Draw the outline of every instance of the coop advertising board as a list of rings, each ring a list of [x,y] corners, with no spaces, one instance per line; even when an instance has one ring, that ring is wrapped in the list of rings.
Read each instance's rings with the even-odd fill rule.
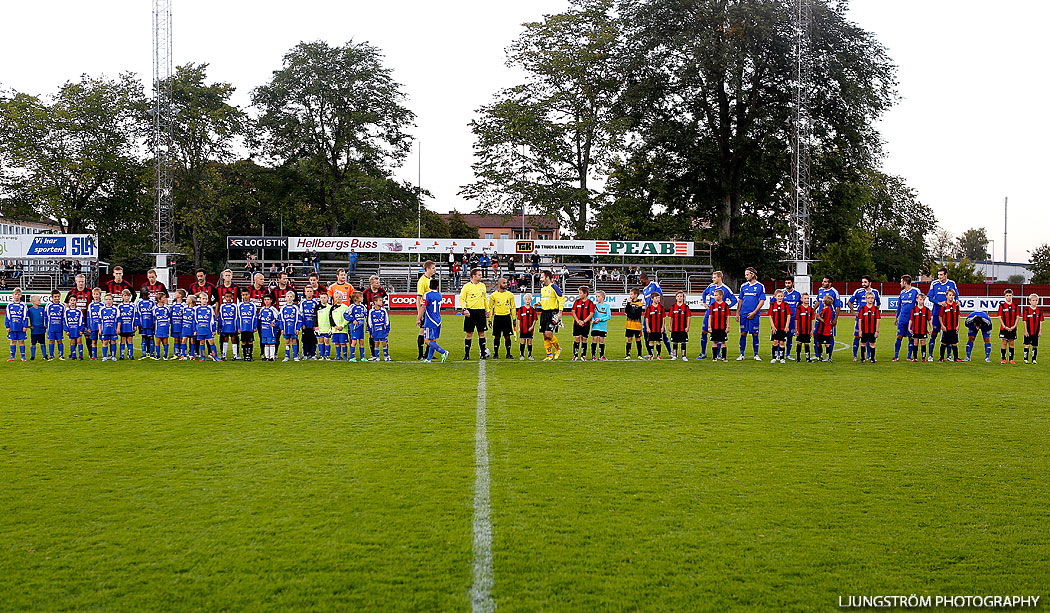
[[[64,259],[93,260],[98,258],[98,242],[96,236],[87,234],[24,234],[22,235],[0,235],[0,259],[14,260],[37,259]]]
[[[691,257],[694,253],[694,243],[685,241],[606,241],[572,240],[542,241],[503,239],[458,239],[367,237],[294,237],[288,237],[288,251],[293,252],[313,251],[329,253],[348,253],[352,251],[366,253],[391,253],[432,254],[437,255],[446,254],[451,250],[456,253],[490,253],[524,255],[537,254],[541,256],[559,255],[610,256],[637,257],[651,256],[662,257]]]

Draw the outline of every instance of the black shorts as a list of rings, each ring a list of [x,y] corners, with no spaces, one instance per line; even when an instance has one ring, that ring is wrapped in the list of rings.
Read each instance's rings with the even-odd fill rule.
[[[224,342],[228,340],[232,341],[236,344],[239,344],[239,337],[237,333],[231,334],[220,334],[220,341]]]
[[[688,331],[672,331],[670,337],[671,342],[680,344],[683,343],[688,343]]]
[[[944,330],[942,333],[941,345],[954,345],[959,343],[959,337],[958,330]]]
[[[530,330],[526,332],[519,332],[519,339],[524,340],[531,340],[533,337],[533,330]]]
[[[592,330],[591,333],[591,337],[594,338],[605,338],[607,335],[607,331],[603,330]]]
[[[511,336],[513,332],[513,325],[510,314],[505,315],[494,315],[493,320],[492,328],[494,336]]]
[[[467,315],[464,319],[464,333],[483,332],[487,331],[487,314],[485,309],[469,309]]]
[[[1039,335],[1024,335],[1024,345],[1034,347],[1038,347],[1039,341]]]
[[[788,334],[786,330],[775,330],[771,332],[771,341],[779,342],[783,342],[787,340],[787,336]]]
[[[862,333],[860,337],[862,343],[868,344],[872,344],[876,343],[875,333]]]
[[[798,334],[796,340],[798,343],[807,344],[811,343],[811,334],[809,333]]]
[[[590,324],[585,324],[581,325],[574,322],[573,327],[573,337],[588,337],[590,334]]]
[[[910,338],[917,341],[922,341],[926,339],[927,339],[927,335],[917,335],[913,334],[909,336],[911,337]]]
[[[726,343],[728,339],[727,329],[714,329],[710,331],[711,341],[714,343]]]
[[[1008,341],[1012,341],[1016,340],[1017,336],[1016,328],[1012,330],[1001,330],[999,335],[1000,339]]]
[[[123,339],[129,339],[134,337],[136,333],[132,332],[121,332],[119,336]]]
[[[625,329],[625,338],[641,338],[641,330],[629,329]]]
[[[815,334],[815,340],[816,344],[821,345],[830,344],[834,341],[830,335]]]
[[[646,338],[647,342],[657,344],[662,343],[663,337],[663,331],[659,332],[646,332]]]
[[[553,321],[556,310],[542,310],[540,313],[540,317],[539,330],[541,334],[554,331]]]
[[[240,332],[240,342],[243,344],[252,344],[254,339],[254,332]]]
[[[42,344],[40,345],[46,344],[46,333],[31,333],[30,337],[31,339],[31,344]]]

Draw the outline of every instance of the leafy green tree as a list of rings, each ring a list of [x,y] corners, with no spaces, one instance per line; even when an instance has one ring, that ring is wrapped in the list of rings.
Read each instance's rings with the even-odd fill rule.
[[[978,284],[987,282],[985,276],[978,271],[974,262],[966,258],[963,258],[957,261],[948,261],[941,263],[947,270],[948,277],[958,283]]]
[[[222,221],[228,218],[227,212],[214,199],[227,190],[221,185],[224,177],[214,165],[230,161],[238,138],[246,135],[248,126],[246,114],[241,109],[229,102],[236,88],[228,83],[207,83],[207,64],[191,64],[178,67],[171,79],[171,86],[174,117],[173,131],[174,151],[177,161],[175,176],[176,219],[183,234],[187,235],[195,267],[202,266],[207,242],[222,243],[227,229]]]
[[[270,82],[253,91],[253,103],[262,111],[258,123],[262,133],[264,151],[292,170],[292,175],[309,183],[311,206],[308,219],[319,222],[332,235],[361,228],[380,228],[389,223],[399,230],[405,225],[405,214],[386,216],[388,205],[411,207],[414,216],[418,196],[415,189],[390,179],[391,170],[405,159],[411,146],[411,139],[406,130],[413,126],[415,114],[402,104],[405,96],[390,69],[383,66],[381,50],[366,43],[350,42],[341,46],[331,46],[324,42],[302,42],[284,55],[282,68],[274,72]]]
[[[54,95],[44,98],[18,93],[0,100],[0,172],[12,211],[31,212],[59,220],[65,231],[72,233],[91,231],[109,232],[114,209],[124,216],[136,214],[141,165],[139,158],[146,125],[142,120],[145,106],[141,82],[133,75],[125,72],[115,79],[93,78],[85,75],[78,81],[65,83]]]
[[[472,239],[478,237],[478,228],[468,224],[463,216],[457,210],[452,210],[447,221],[449,238],[459,238]]]
[[[989,242],[986,229],[982,228],[972,228],[965,231],[957,238],[956,253],[959,257],[968,259],[974,261],[986,260],[990,257],[987,249]]]
[[[1030,263],[1028,268],[1034,275],[1031,282],[1037,284],[1050,284],[1050,244],[1045,243],[1042,245],[1030,252]]]
[[[830,275],[838,279],[857,279],[866,274],[870,275],[875,269],[875,265],[871,250],[873,240],[871,235],[862,230],[854,228],[848,232],[845,240],[828,245],[816,258],[820,260],[814,266],[814,272],[818,275]]]
[[[479,118],[470,123],[475,136],[475,182],[462,188],[462,195],[479,201],[481,211],[513,214],[522,209],[523,202],[537,208],[544,214],[568,222],[568,231],[576,237],[587,236],[592,210],[600,207],[605,198],[597,180],[622,146],[624,120],[614,109],[623,84],[624,51],[620,20],[613,15],[613,0],[575,0],[569,10],[525,25],[525,30],[508,50],[507,65],[525,71],[525,83],[498,92],[494,102],[479,109]]]
[[[905,274],[915,274],[927,259],[926,237],[936,229],[936,219],[932,210],[918,200],[915,191],[908,187],[902,178],[875,171],[868,171],[864,184],[864,194],[860,209],[862,214],[861,227],[872,236],[871,253],[875,268],[869,274],[888,280],[894,280]]]
[[[939,229],[929,236],[928,250],[933,262],[941,262],[954,257],[955,253],[956,243],[954,236],[948,231],[943,229]]]

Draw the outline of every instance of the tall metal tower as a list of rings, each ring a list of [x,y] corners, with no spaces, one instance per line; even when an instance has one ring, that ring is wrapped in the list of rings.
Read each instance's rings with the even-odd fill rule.
[[[173,72],[172,53],[172,21],[171,0],[153,0],[153,78],[154,94],[153,117],[153,152],[155,160],[156,187],[155,192],[155,224],[156,270],[163,283],[170,285],[168,277],[169,256],[175,254],[173,181],[174,161],[172,79]]]
[[[796,285],[802,291],[809,291],[808,263],[812,263],[810,249],[810,231],[811,178],[810,173],[812,126],[809,92],[812,82],[812,8],[810,0],[795,0],[795,84],[792,135],[792,207],[790,218],[789,261],[795,264]]]

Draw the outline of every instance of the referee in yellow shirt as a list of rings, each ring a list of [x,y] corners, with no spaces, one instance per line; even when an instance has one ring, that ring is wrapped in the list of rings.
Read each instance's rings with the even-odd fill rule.
[[[540,331],[544,336],[544,343],[547,356],[544,361],[557,360],[561,354],[561,349],[557,339],[554,335],[554,328],[560,323],[562,311],[566,302],[561,288],[553,282],[553,273],[545,269],[541,274],[542,284],[540,306],[541,310],[540,321]]]
[[[492,322],[494,350],[493,358],[499,359],[501,336],[506,342],[506,359],[513,359],[511,352],[512,343],[511,339],[516,323],[515,295],[507,291],[508,279],[500,277],[497,282],[497,290],[489,297],[489,315]]]
[[[425,296],[430,290],[430,282],[436,272],[436,263],[428,259],[423,266],[423,274],[419,279],[417,283],[417,328],[419,328],[417,336],[417,345],[418,355],[417,360],[424,360],[424,356],[426,349],[425,345],[423,319],[424,317],[424,300]]]
[[[464,314],[465,350],[464,360],[469,360],[473,334],[476,330],[479,336],[480,358],[484,361],[488,356],[485,338],[485,332],[487,328],[487,315],[488,297],[487,286],[481,282],[482,273],[481,269],[476,268],[471,271],[470,282],[466,283],[461,290],[460,299],[462,313]]]

